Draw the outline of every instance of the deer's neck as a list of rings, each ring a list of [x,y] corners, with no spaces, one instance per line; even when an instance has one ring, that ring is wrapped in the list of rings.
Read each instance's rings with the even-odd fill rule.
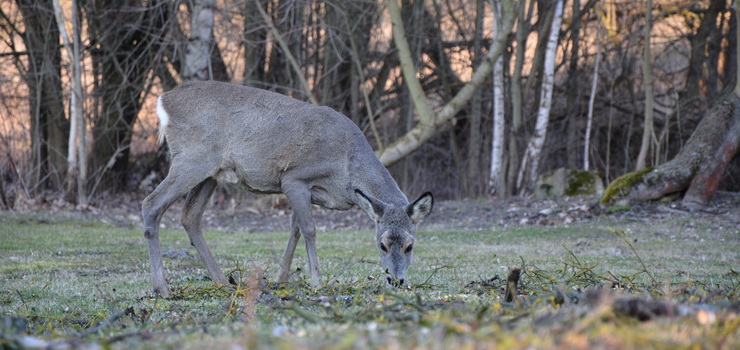
[[[408,200],[388,171],[377,158],[369,146],[366,144],[360,146],[362,149],[355,153],[350,162],[350,179],[352,190],[358,189],[364,193],[372,196],[386,203],[400,206],[408,204]]]

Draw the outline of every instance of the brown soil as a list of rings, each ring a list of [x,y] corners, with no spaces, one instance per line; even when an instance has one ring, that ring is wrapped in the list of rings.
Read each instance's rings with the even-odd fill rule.
[[[654,219],[670,216],[711,217],[711,221],[719,224],[740,225],[740,192],[718,192],[708,206],[698,211],[682,207],[680,202],[661,202],[643,203],[627,207],[609,207],[599,205],[597,197],[525,198],[449,201],[436,201],[431,215],[422,225],[425,229],[446,230],[481,230],[520,225],[557,225],[596,220],[606,217],[641,219]],[[204,213],[203,228],[213,230],[259,232],[288,231],[291,211],[282,196],[246,196],[241,200],[225,199],[217,194]],[[46,201],[41,204],[27,203],[18,209],[51,213],[56,213],[55,217],[76,217],[82,215],[88,219],[130,228],[141,227],[140,208],[143,195],[120,195],[115,197],[101,199],[87,208],[74,208],[58,201]],[[358,207],[347,211],[335,211],[314,206],[313,214],[318,231],[373,229],[372,221]],[[179,217],[184,199],[172,206],[164,215],[162,225],[168,228],[181,228]]]

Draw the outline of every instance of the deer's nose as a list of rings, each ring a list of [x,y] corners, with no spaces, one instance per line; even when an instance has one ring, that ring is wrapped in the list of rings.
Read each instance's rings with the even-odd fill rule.
[[[393,287],[398,287],[404,284],[405,279],[401,278],[394,281],[394,280],[391,276],[387,276],[387,280],[388,284],[395,286]]]

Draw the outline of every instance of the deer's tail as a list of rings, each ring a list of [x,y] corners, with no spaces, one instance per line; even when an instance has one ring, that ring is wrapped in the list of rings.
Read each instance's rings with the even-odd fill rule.
[[[160,145],[165,141],[166,133],[166,129],[169,122],[169,116],[162,104],[161,95],[157,100],[157,104],[156,111],[160,126],[158,132],[158,141]]]

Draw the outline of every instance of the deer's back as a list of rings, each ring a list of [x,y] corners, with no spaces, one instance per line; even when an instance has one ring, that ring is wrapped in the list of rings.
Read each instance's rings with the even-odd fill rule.
[[[166,136],[174,161],[179,157],[190,157],[217,161],[220,172],[236,176],[240,185],[250,190],[261,192],[280,192],[281,181],[287,176],[298,178],[316,188],[318,201],[351,201],[352,174],[365,167],[383,168],[364,172],[371,173],[375,171],[386,172],[375,156],[361,132],[348,118],[330,108],[316,106],[282,95],[264,90],[227,83],[213,82],[193,82],[184,84],[161,96],[162,105],[169,116]],[[381,173],[379,181],[388,181]]]

